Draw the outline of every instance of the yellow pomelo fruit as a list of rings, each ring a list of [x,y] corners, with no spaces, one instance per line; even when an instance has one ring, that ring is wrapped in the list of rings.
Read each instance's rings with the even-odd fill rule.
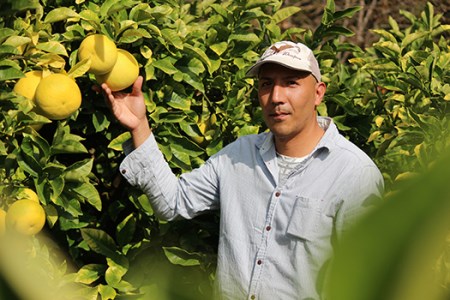
[[[32,200],[38,203],[40,203],[38,196],[32,189],[28,188],[25,188],[19,191],[19,195],[20,199],[27,199]]]
[[[202,145],[205,140],[205,136],[204,138],[205,133],[207,130],[207,126],[206,122],[200,121],[202,122],[197,123],[197,126],[201,133],[201,135],[191,137],[197,144]]]
[[[31,100],[35,106],[35,96],[36,90],[43,76],[43,71],[34,70],[24,73],[25,77],[19,79],[15,85],[13,90],[18,94]],[[40,130],[44,124],[38,124],[36,125],[31,125],[36,131]]]
[[[90,58],[91,59],[91,63],[89,71],[90,72],[97,75],[100,74],[104,74],[111,71],[117,59],[117,48],[114,42],[106,36],[102,34],[94,34],[88,36],[82,41],[78,50],[78,56],[79,60]]]
[[[37,109],[39,113],[48,118],[54,120],[59,120],[67,118],[76,111],[81,105],[82,98],[80,89],[74,79],[73,79],[67,75],[59,73],[54,73],[42,79],[37,88],[35,97]]]
[[[6,224],[5,220],[6,216],[6,211],[2,209],[0,209],[0,236],[1,236],[5,233],[6,229]]]
[[[18,94],[31,100],[35,100],[35,94],[37,87],[39,84],[42,78],[42,71],[33,70],[35,71],[30,71],[24,74],[26,76],[20,79],[19,79],[15,85],[13,90]]]
[[[111,71],[105,74],[95,76],[98,83],[106,83],[112,91],[119,91],[124,89],[130,86],[135,82],[139,75],[139,66],[137,61],[133,55],[127,51],[122,49],[118,49],[118,54],[116,63]]]
[[[8,208],[6,215],[5,223],[8,230],[14,230],[14,231],[24,235],[34,235],[41,231],[45,224],[46,217],[45,212],[43,208],[40,204],[33,200],[26,199],[22,199],[15,202]]]

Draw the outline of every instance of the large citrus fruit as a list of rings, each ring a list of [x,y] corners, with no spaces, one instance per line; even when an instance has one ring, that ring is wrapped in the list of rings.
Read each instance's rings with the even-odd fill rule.
[[[0,236],[2,236],[5,232],[6,226],[5,219],[6,215],[6,211],[2,209],[0,209]]]
[[[41,80],[42,76],[42,71],[41,71],[33,70],[35,71],[30,71],[24,74],[26,76],[20,79],[19,79],[15,85],[13,90],[18,94],[31,100],[34,100],[37,87]]]
[[[137,61],[133,55],[127,51],[122,49],[118,49],[118,53],[117,60],[112,70],[105,74],[95,76],[97,81],[101,84],[105,82],[112,91],[119,91],[124,89],[132,85],[136,80],[139,75],[139,66]]]
[[[20,199],[27,199],[32,200],[38,203],[40,203],[38,196],[32,189],[28,188],[25,188],[20,191],[19,190],[19,195]]]
[[[36,103],[38,111],[41,114],[52,120],[58,120],[67,118],[72,114],[80,107],[82,98],[80,90],[75,80],[64,74],[56,73],[48,76],[42,79],[37,88],[35,98],[36,96]]]
[[[8,209],[6,215],[6,226],[8,230],[11,229],[19,233],[26,235],[32,235],[36,234],[41,231],[45,224],[45,212],[43,208],[40,204],[33,200],[25,199],[15,201]]]
[[[82,41],[78,50],[78,56],[79,60],[90,58],[91,59],[91,63],[89,71],[94,74],[103,74],[109,72],[113,67],[116,62],[117,58],[117,48],[114,42],[104,35],[100,34],[94,34],[88,36]]]

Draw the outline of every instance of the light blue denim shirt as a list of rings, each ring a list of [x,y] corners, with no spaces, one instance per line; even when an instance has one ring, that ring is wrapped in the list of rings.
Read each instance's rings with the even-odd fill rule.
[[[330,118],[318,117],[319,123],[326,131],[316,148],[290,175],[283,185],[278,184],[279,172],[273,136],[270,132],[245,136],[228,145],[208,160],[199,168],[178,177],[174,175],[159,149],[153,135],[142,145],[127,155],[120,167],[121,172],[130,184],[139,187],[147,194],[156,213],[161,219],[172,220],[179,217],[192,218],[208,210],[220,209],[220,232],[216,280],[218,299],[305,299],[319,299],[320,288],[325,267],[332,254],[334,243],[338,241],[346,226],[354,221],[380,198],[384,188],[383,179],[377,167],[365,153],[341,135]]]

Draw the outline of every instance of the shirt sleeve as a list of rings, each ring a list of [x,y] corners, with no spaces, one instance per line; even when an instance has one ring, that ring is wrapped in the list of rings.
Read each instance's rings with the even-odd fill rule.
[[[210,210],[217,209],[218,205],[218,180],[212,160],[209,160],[199,168],[187,173],[183,174],[179,177],[174,174],[159,148],[153,134],[141,145],[130,152],[130,148],[124,145],[125,153],[129,152],[120,165],[120,171],[124,177],[130,184],[139,188],[147,195],[152,206],[157,216],[162,219],[168,220],[172,220],[180,217],[190,219],[205,211]]]

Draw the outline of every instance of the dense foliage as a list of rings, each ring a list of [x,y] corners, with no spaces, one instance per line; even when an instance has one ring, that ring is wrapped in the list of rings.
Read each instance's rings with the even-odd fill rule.
[[[145,294],[155,299],[208,298],[214,277],[217,236],[217,216],[209,213],[192,221],[162,222],[155,217],[146,196],[126,183],[118,172],[118,166],[123,158],[122,144],[129,136],[111,115],[101,95],[92,90],[95,80],[87,71],[88,65],[77,60],[77,50],[84,37],[93,32],[108,35],[118,46],[134,54],[145,79],[144,89],[149,118],[159,145],[176,174],[192,170],[236,137],[265,130],[256,98],[253,79],[245,78],[245,71],[272,42],[287,39],[304,42],[316,52],[328,87],[325,101],[319,108],[319,114],[332,116],[341,131],[370,155],[383,171],[388,192],[395,189],[399,180],[415,173],[424,171],[448,147],[450,86],[450,54],[448,42],[442,35],[450,26],[441,23],[431,4],[418,16],[401,10],[410,23],[409,27],[400,29],[395,19],[390,18],[389,29],[373,29],[380,39],[369,48],[363,49],[340,39],[353,33],[341,24],[358,11],[358,6],[336,12],[333,0],[327,1],[320,26],[314,30],[298,28],[281,29],[280,23],[298,12],[299,7],[284,7],[280,0],[226,1],[128,0],[124,1],[104,0],[8,0],[0,5],[0,183],[0,208],[15,201],[15,191],[25,186],[36,190],[48,216],[45,232],[55,243],[48,244],[36,239],[32,245],[53,267],[52,279],[59,278],[68,283],[76,283],[78,292],[90,299],[108,299]],[[65,73],[75,78],[83,94],[82,108],[67,120],[51,121],[35,113],[31,101],[12,92],[15,82],[31,69]],[[344,52],[350,59],[345,65],[339,59]],[[38,132],[31,125],[44,124]],[[66,253],[63,258],[51,253]]]

